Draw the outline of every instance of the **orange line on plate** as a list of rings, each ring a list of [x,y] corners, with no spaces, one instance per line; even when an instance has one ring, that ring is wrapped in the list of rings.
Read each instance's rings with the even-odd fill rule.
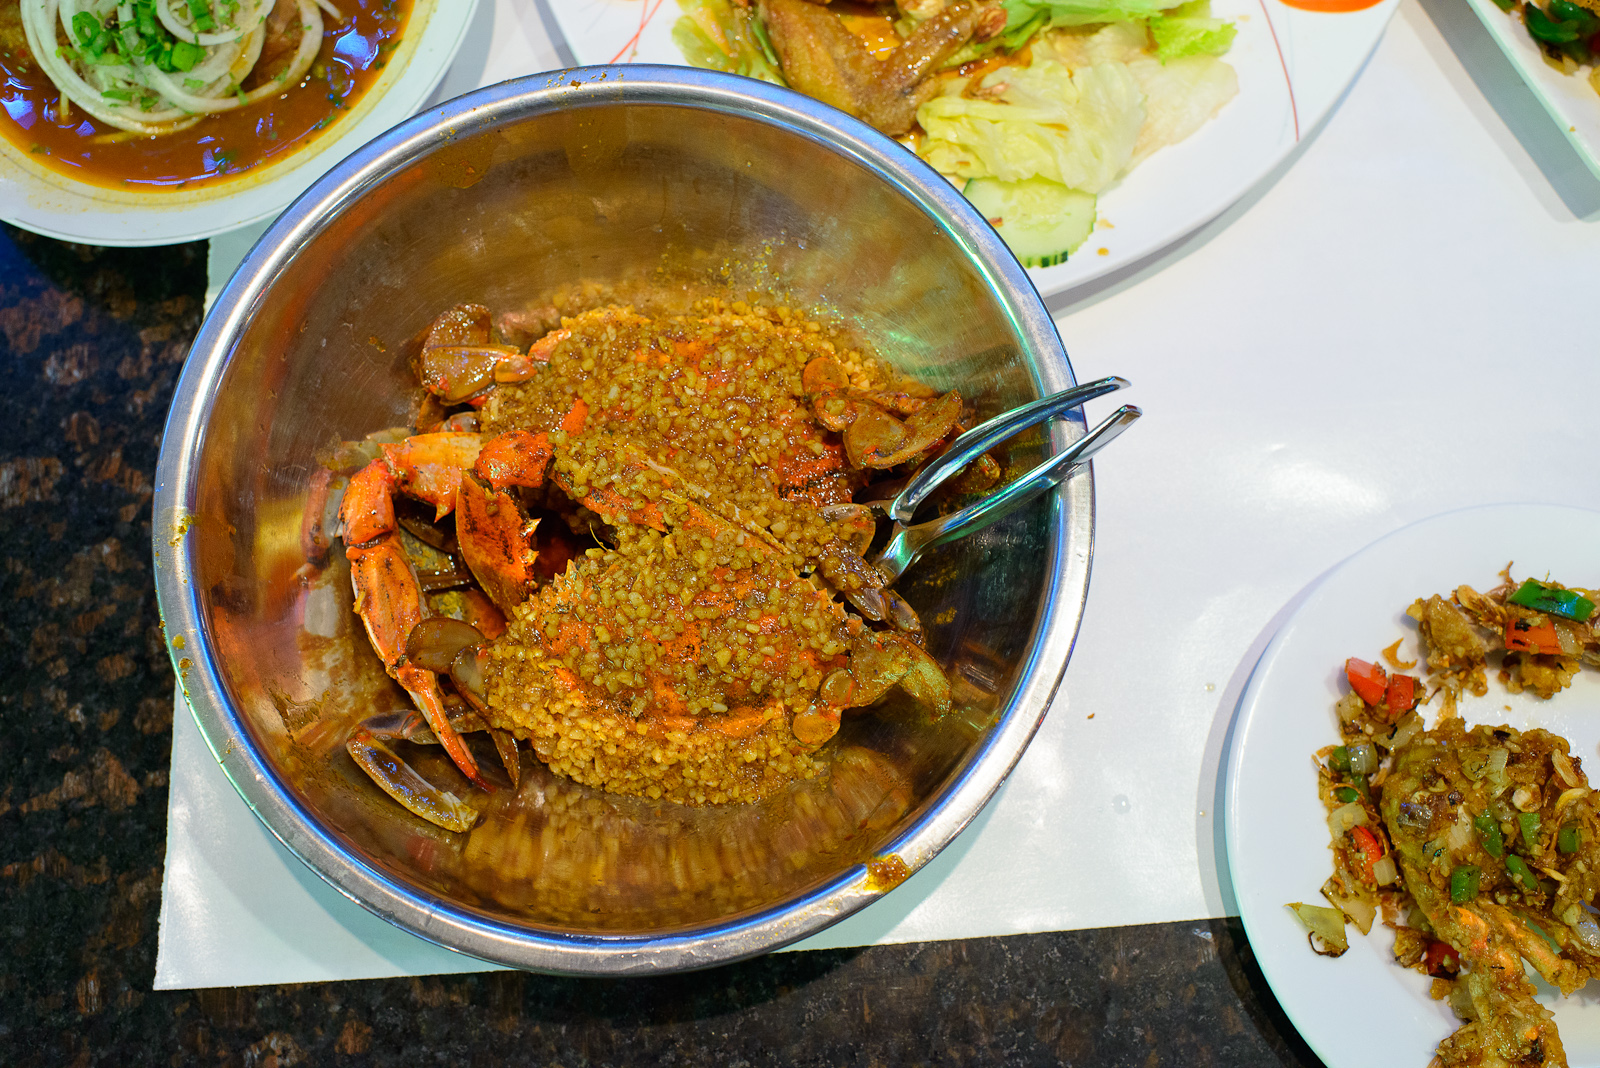
[[[656,0],[652,5],[646,0],[641,5],[641,18],[639,26],[635,32],[610,61],[613,64],[617,63],[625,53],[635,49],[645,29],[657,12],[664,0]]]
[[[1300,139],[1300,129],[1297,106],[1292,81],[1273,21],[1267,8],[1265,0],[1258,0],[1272,36],[1275,48],[1278,54],[1288,90],[1294,126],[1296,144]]]

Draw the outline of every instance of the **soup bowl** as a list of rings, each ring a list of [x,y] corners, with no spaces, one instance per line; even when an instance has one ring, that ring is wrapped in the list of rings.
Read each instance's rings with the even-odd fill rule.
[[[556,775],[524,751],[520,786],[494,792],[471,831],[449,833],[403,811],[357,769],[344,744],[363,717],[405,706],[352,614],[349,569],[337,547],[321,568],[307,562],[301,530],[321,468],[343,443],[414,420],[419,392],[409,363],[433,317],[459,301],[481,302],[498,311],[574,307],[643,286],[801,308],[932,387],[957,389],[979,417],[1072,385],[1071,369],[1049,316],[1014,257],[954,188],[898,145],[829,107],[764,83],[684,68],[638,66],[571,70],[493,86],[424,113],[380,137],[328,172],[273,225],[221,293],[192,346],[160,452],[154,539],[160,606],[182,689],[209,745],[244,800],[285,846],[348,897],[421,937],[488,961],[544,972],[616,976],[703,967],[767,951],[815,932],[885,895],[945,847],[978,813],[1025,750],[1062,678],[1081,614],[1091,557],[1092,481],[1085,468],[1050,497],[965,540],[934,549],[896,586],[925,621],[926,647],[952,681],[953,711],[937,718],[902,700],[852,714],[819,754],[826,771],[758,803],[691,807],[599,792]],[[1083,435],[1078,418],[1005,445],[1001,466],[1020,471]],[[408,760],[439,782],[456,774],[432,748],[410,746]]]

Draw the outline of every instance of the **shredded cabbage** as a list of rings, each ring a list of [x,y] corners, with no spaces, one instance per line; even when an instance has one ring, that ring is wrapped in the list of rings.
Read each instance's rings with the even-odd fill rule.
[[[984,76],[980,89],[994,95],[975,99],[960,94],[965,82],[952,81],[945,95],[933,98],[918,109],[918,121],[928,133],[920,147],[922,157],[943,174],[962,179],[993,177],[1010,182],[1039,176],[1088,193],[1097,193],[1112,183],[1129,166],[1145,117],[1143,93],[1127,65],[1108,63],[1073,70],[1037,52],[1029,67],[1006,67]]]
[[[1150,35],[1155,44],[1157,58],[1164,62],[1187,56],[1224,54],[1230,48],[1237,31],[1231,23],[1211,17],[1209,0],[1195,0],[1148,19]]]

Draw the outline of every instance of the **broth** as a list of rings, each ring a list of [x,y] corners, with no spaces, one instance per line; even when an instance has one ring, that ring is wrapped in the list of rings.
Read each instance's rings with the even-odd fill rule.
[[[0,0],[0,135],[56,172],[83,182],[116,189],[166,190],[196,188],[239,176],[308,144],[354,104],[377,78],[398,45],[412,7],[411,0],[335,0],[343,19],[325,18],[323,43],[307,77],[283,94],[209,117],[186,129],[154,138],[129,134],[96,121],[74,106],[63,111],[61,93],[33,60],[23,32],[18,0]]]

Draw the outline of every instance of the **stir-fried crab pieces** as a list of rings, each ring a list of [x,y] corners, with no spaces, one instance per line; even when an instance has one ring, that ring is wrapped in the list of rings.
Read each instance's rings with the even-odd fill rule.
[[[1600,890],[1600,822],[1595,797],[1565,741],[1544,731],[1481,727],[1467,731],[1458,719],[1450,718],[1396,750],[1394,765],[1382,787],[1382,813],[1408,889],[1436,935],[1452,945],[1467,968],[1453,1003],[1470,1023],[1439,1049],[1443,1064],[1562,1065],[1566,1060],[1547,1011],[1534,1002],[1534,990],[1523,974],[1523,958],[1562,993],[1570,993],[1600,969],[1600,926],[1586,907]]]
[[[493,342],[488,311],[474,304],[453,307],[430,330],[417,365],[424,386],[439,398],[481,406],[477,422],[450,417],[436,430],[375,446],[380,455],[352,479],[342,515],[364,620],[387,667],[415,695],[428,727],[413,717],[376,717],[359,728],[348,748],[382,787],[417,814],[449,827],[471,817],[470,809],[398,764],[385,740],[438,738],[468,777],[482,783],[460,731],[487,729],[515,781],[515,738],[526,739],[553,770],[606,790],[694,803],[754,800],[816,771],[809,755],[837,734],[845,710],[877,703],[896,687],[935,714],[948,710],[951,691],[938,665],[922,648],[917,615],[863,556],[878,527],[871,508],[850,502],[869,469],[908,465],[933,454],[958,427],[962,398],[886,379],[874,362],[785,309],[759,313],[734,303],[697,318],[653,319],[615,306],[569,319],[522,352]],[[432,504],[435,524],[454,512],[455,551],[508,622],[499,638],[458,622],[421,618],[414,578],[406,585],[393,505],[395,492]],[[536,590],[532,528],[521,507],[527,489],[548,490],[538,502],[597,544]],[[362,553],[382,554],[387,570],[368,574]],[[374,608],[399,598],[407,611],[375,615]],[[874,632],[863,619],[896,628]],[[847,614],[836,593],[862,614]]]
[[[535,434],[508,435],[485,443],[475,434],[449,432],[420,435],[380,447],[383,454],[352,477],[341,504],[340,520],[356,598],[355,609],[388,673],[408,691],[434,737],[443,745],[457,767],[479,787],[491,789],[448,714],[436,671],[420,665],[409,644],[423,620],[422,594],[416,571],[400,544],[393,497],[399,491],[434,505],[438,518],[457,512],[457,535],[463,557],[502,610],[509,610],[527,596],[535,553],[527,539],[531,531],[508,491],[513,485],[540,486],[549,458],[548,443]],[[449,827],[468,817],[450,793],[428,794],[420,780],[382,744],[386,738],[414,738],[420,726],[413,717],[381,717],[360,727],[347,746],[353,757],[386,791],[415,813]]]
[[[1479,695],[1487,692],[1486,667],[1490,654],[1504,653],[1501,677],[1513,693],[1528,690],[1547,700],[1569,684],[1584,662],[1600,667],[1600,638],[1590,621],[1596,616],[1594,592],[1533,580],[1513,581],[1508,564],[1501,585],[1483,594],[1463,584],[1448,601],[1438,595],[1416,602],[1407,612],[1416,620],[1429,652],[1429,668],[1445,686],[1448,697],[1464,687]]]
[[[874,634],[798,573],[805,561],[763,532],[757,533],[689,497],[673,471],[647,467],[634,499],[608,501],[613,519],[635,516],[644,522],[622,526],[616,551],[593,550],[515,613],[506,641],[488,647],[485,670],[490,721],[531,740],[542,760],[569,777],[617,791],[691,802],[751,800],[812,769],[807,754],[837,733],[843,710],[875,702],[896,684],[939,713],[949,709],[949,687],[936,663],[915,644],[895,634]]]

